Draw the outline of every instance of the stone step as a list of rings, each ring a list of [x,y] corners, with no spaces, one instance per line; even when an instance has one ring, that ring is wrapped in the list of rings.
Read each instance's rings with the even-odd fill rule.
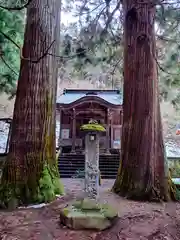
[[[67,170],[63,170],[65,171],[61,170],[60,172],[60,176],[63,177],[72,178],[74,176],[79,177],[84,175],[83,171],[85,170],[83,169],[71,169]],[[106,179],[110,178],[108,179],[112,178],[116,178],[118,171],[118,169],[117,169],[113,171],[104,171],[101,169],[100,168],[101,174],[101,178],[103,179],[107,178]],[[78,172],[79,170],[79,174]]]
[[[66,170],[64,171],[69,170],[73,169],[71,170],[78,169],[85,169],[85,166],[83,165],[73,165],[69,166],[68,164],[68,166],[62,165],[58,165],[58,166],[61,171]],[[100,165],[99,167],[101,171],[106,171],[104,172],[112,171],[116,171],[119,167],[119,165],[115,166],[110,166],[102,165],[102,166]]]
[[[67,158],[62,157],[58,159],[60,160],[58,161],[68,161],[68,160],[73,162],[80,161],[85,161],[85,158],[79,158],[73,159],[75,158],[71,158],[65,157]],[[100,156],[99,161],[105,161],[110,162],[115,161],[119,161],[120,158],[101,158]]]
[[[83,172],[85,168],[85,156],[82,154],[64,154],[60,156],[59,155],[59,159],[58,166],[61,178],[83,178]],[[111,154],[113,155],[100,155],[99,163],[99,167],[101,172],[101,178],[104,179],[115,179],[118,171],[120,157],[116,154]],[[77,172],[80,171],[80,173]]]
[[[68,160],[59,160],[58,164],[65,165],[69,165],[67,164],[74,165],[79,165],[77,164],[85,165],[85,160],[81,161],[81,160],[74,161]],[[99,161],[99,165],[108,165],[106,166],[117,165],[118,163],[118,166],[120,161],[118,160],[114,160],[110,162],[111,161],[107,161],[101,160]]]
[[[73,158],[71,159],[85,158],[85,155],[81,154],[63,154],[59,157],[62,158]],[[104,159],[119,158],[119,155],[115,154],[110,154],[112,155],[100,155],[99,157]]]
[[[84,177],[85,176],[75,176],[75,174],[73,174],[73,175],[64,173],[60,175],[60,178],[70,178],[74,179],[72,178],[78,179],[82,179],[83,181]],[[116,175],[111,175],[113,174],[109,175],[101,175],[101,179],[114,179],[115,180],[116,179]]]
[[[60,173],[65,172],[67,172],[79,170],[84,171],[85,169],[85,167],[83,166],[79,166],[75,167],[77,166],[65,167],[59,166],[59,169]],[[105,168],[107,167],[102,167],[100,166],[99,168],[101,173],[103,172],[108,174],[109,173],[117,173],[118,169],[118,165],[117,167],[108,168],[110,167]]]

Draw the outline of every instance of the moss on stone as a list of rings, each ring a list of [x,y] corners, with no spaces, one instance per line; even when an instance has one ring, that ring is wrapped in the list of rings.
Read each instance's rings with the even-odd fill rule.
[[[63,211],[64,216],[68,216],[69,212],[70,212],[68,208],[64,208]]]
[[[108,204],[102,204],[101,207],[101,212],[103,213],[104,217],[108,218],[112,218],[117,216],[117,213],[115,209]]]
[[[96,211],[101,210],[101,208],[100,204],[95,201],[96,200],[84,199],[82,202],[81,206],[81,210],[84,211],[92,210]]]
[[[80,130],[87,131],[95,131],[100,132],[104,132],[107,130],[104,128],[105,127],[101,125],[96,123],[88,123],[90,124],[85,124],[80,127]]]
[[[60,222],[64,224],[70,228],[75,229],[90,229],[103,230],[110,227],[114,224],[116,219],[118,218],[118,214],[112,207],[107,204],[102,204],[90,199],[85,199],[81,201],[77,201],[72,205],[70,205],[65,208],[60,210]]]
[[[118,215],[115,209],[108,204],[106,203],[100,203],[95,200],[87,199],[86,198],[80,201],[80,200],[75,201],[71,206],[82,211],[83,212],[87,212],[92,211],[97,212],[101,212],[105,218],[106,217],[112,218]]]

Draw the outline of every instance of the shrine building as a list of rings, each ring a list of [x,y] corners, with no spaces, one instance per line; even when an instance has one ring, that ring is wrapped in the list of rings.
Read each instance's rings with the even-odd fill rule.
[[[72,153],[77,154],[82,153],[85,147],[83,134],[80,130],[81,125],[86,124],[92,119],[95,120],[106,128],[106,132],[102,133],[100,137],[100,154],[106,154],[113,153],[120,150],[120,143],[123,113],[122,104],[123,99],[121,94],[119,90],[94,90],[72,89],[65,89],[63,93],[57,100],[57,112],[60,117],[59,122],[60,120],[59,146],[63,153]]]

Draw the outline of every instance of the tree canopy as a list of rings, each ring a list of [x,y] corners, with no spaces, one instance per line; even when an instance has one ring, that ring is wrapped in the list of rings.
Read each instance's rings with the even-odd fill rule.
[[[80,79],[94,79],[99,82],[99,86],[117,88],[121,88],[123,81],[123,28],[122,23],[123,17],[122,4],[120,0],[100,0],[96,1],[76,0],[63,1],[62,13],[71,15],[77,21],[71,20],[66,24],[62,23],[61,33],[62,37],[62,49],[59,56],[62,61],[60,72],[60,76],[71,79],[77,77]],[[180,36],[179,29],[179,3],[176,1],[164,1],[156,3],[156,42],[158,54],[157,59],[157,64],[159,69],[160,89],[160,97],[172,103],[174,107],[178,108],[180,97],[179,89],[180,83],[179,51],[180,47],[178,41]],[[0,84],[2,92],[11,93],[16,87],[16,82],[19,72],[19,56],[20,52],[15,43],[21,47],[23,38],[25,12],[23,8],[29,1],[20,1],[12,0],[6,1],[2,0],[0,3],[0,21],[1,31],[0,37],[1,51]],[[10,9],[22,9],[18,11],[8,11],[10,5],[14,6]],[[14,39],[14,43],[7,38]]]
[[[73,66],[72,71],[84,78],[94,75],[94,71],[101,74],[101,77],[96,73],[96,77],[101,80],[103,75],[106,75],[105,80],[105,85],[108,85],[111,81],[111,87],[119,87],[119,84],[113,84],[123,79],[123,73],[122,69],[123,61],[123,28],[122,24],[123,16],[122,5],[121,1],[106,1],[102,0],[96,1],[87,1],[83,0],[79,1],[71,1],[65,2],[63,10],[78,19],[64,28],[64,35],[68,34],[71,36],[67,40],[71,42],[72,48],[72,52],[69,51],[64,53],[69,62],[72,62],[71,56],[74,54],[74,45],[77,46],[77,42],[82,45],[90,61],[76,61],[80,58],[73,58]],[[156,34],[156,42],[158,54],[156,61],[159,70],[160,88],[160,93],[161,99],[168,100],[177,108],[180,99],[179,92],[180,83],[179,80],[179,49],[178,38],[180,37],[179,30],[179,3],[175,1],[164,1],[154,3],[156,6],[156,18],[155,22]],[[64,41],[66,42],[67,38],[64,36]],[[66,43],[64,47],[66,48]]]
[[[24,10],[18,11],[10,11],[1,7],[1,1],[0,4],[0,57],[0,90],[1,92],[5,92],[9,94],[13,93],[16,88],[16,83],[19,75],[20,59],[20,51],[18,47],[18,46],[22,46],[24,30],[24,22],[25,12]],[[13,3],[13,1],[12,0],[11,3],[11,7]],[[4,3],[2,6],[6,6]]]

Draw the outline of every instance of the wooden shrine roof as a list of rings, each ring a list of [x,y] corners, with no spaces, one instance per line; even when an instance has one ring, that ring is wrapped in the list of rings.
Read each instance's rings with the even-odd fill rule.
[[[62,95],[58,97],[56,103],[62,105],[70,105],[76,102],[83,101],[88,99],[89,100],[94,99],[103,101],[103,102],[111,105],[118,106],[122,105],[123,100],[122,97],[122,96],[119,90],[93,90],[75,89],[64,89],[64,91]]]

